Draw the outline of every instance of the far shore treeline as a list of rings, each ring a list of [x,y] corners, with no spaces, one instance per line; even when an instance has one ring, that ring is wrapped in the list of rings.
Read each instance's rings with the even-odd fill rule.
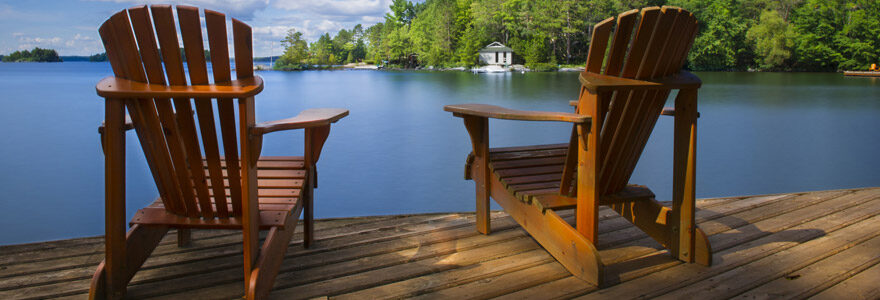
[[[107,61],[105,53],[96,54],[91,56],[59,56],[56,50],[52,49],[44,49],[37,47],[30,51],[26,50],[16,51],[6,55],[0,55],[0,61],[5,62],[51,62],[74,61],[87,61],[96,62]]]
[[[582,66],[586,59],[593,25],[604,19],[634,8],[668,5],[681,7],[694,13],[700,23],[700,30],[688,57],[687,68],[700,71],[817,71],[868,70],[871,65],[880,63],[880,1],[876,0],[429,0],[419,3],[403,0],[393,0],[383,22],[366,27],[359,24],[350,29],[342,29],[333,36],[326,32],[313,42],[306,41],[302,32],[291,30],[281,42],[285,52],[275,60],[274,69],[299,70],[354,63],[378,64],[393,68],[433,67],[438,68],[469,67],[479,64],[477,51],[496,40],[515,50],[514,62],[535,70],[552,70],[560,66]],[[58,56],[55,50],[36,48],[0,56],[4,62],[107,61],[105,52],[89,56]],[[256,58],[257,61],[273,60],[273,58]]]
[[[332,37],[327,32],[311,43],[305,41],[301,32],[291,30],[282,41],[285,51],[275,64],[276,69],[301,69],[316,65],[335,65],[356,62],[372,64],[389,64],[393,67],[433,66],[438,67],[472,66],[478,63],[478,50],[495,40],[515,50],[514,63],[521,63],[533,69],[551,69],[559,65],[582,65],[586,59],[592,26],[602,20],[633,8],[667,5],[682,7],[694,13],[700,23],[700,31],[688,58],[688,69],[697,70],[831,71],[848,70],[867,70],[871,64],[880,62],[880,1],[874,0],[554,0],[428,0],[417,4],[406,0],[394,0],[384,21],[366,28],[359,24],[350,29],[342,29]]]
[[[44,49],[37,47],[30,51],[26,50],[16,51],[8,55],[0,56],[0,60],[3,62],[60,62],[62,61],[55,50],[49,49]]]

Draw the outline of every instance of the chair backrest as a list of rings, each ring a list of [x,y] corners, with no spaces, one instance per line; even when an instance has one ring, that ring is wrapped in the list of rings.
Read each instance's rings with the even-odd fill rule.
[[[647,80],[665,77],[680,72],[697,31],[697,21],[690,12],[676,7],[651,7],[640,10],[633,10],[622,13],[616,18],[606,19],[594,26],[585,72],[589,72],[625,78]],[[654,91],[632,91],[598,94],[598,113],[603,115],[601,126],[598,139],[599,159],[597,174],[600,185],[597,190],[603,195],[613,194],[625,188],[671,90]],[[587,93],[586,88],[581,88],[581,93]]]
[[[126,105],[166,210],[179,215],[197,218],[225,218],[242,215],[242,187],[239,156],[239,146],[234,99],[134,99],[126,100]],[[182,47],[178,43],[178,33],[171,6],[165,5],[135,7],[116,13],[101,26],[99,31],[115,76],[144,83],[179,86],[209,84],[205,50],[198,7],[176,6]],[[227,37],[226,15],[206,9],[204,15],[213,72],[214,84],[232,81]],[[232,18],[232,28],[237,79],[253,78],[252,34],[251,27]],[[254,112],[239,111],[239,118],[244,118]],[[185,57],[189,80],[188,84],[181,52]],[[220,156],[220,143],[225,156]],[[216,116],[213,107],[215,100],[217,107]],[[197,118],[193,116],[193,101]],[[222,137],[218,138],[218,126]]]

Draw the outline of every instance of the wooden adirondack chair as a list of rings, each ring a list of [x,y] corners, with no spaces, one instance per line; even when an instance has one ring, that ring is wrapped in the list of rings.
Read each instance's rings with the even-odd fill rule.
[[[476,181],[477,230],[487,235],[490,231],[488,198],[492,197],[551,254],[575,276],[601,287],[614,283],[615,274],[606,274],[605,266],[597,249],[599,205],[607,205],[666,247],[673,256],[686,262],[711,263],[711,250],[705,236],[694,221],[697,90],[702,84],[697,77],[681,69],[697,30],[697,22],[690,12],[674,7],[652,7],[626,12],[595,25],[585,71],[578,76],[582,84],[574,113],[565,113],[513,110],[490,105],[475,104],[449,105],[444,109],[463,119],[474,147],[466,168],[466,178]],[[665,207],[655,200],[652,192],[644,186],[628,185],[628,181],[660,114],[674,115],[674,156],[672,209]],[[569,122],[574,124],[570,143],[566,144],[489,149],[488,118],[516,120]],[[575,228],[559,216],[556,210],[575,208]],[[675,100],[675,108],[664,110],[663,106],[672,89],[679,90]]]
[[[204,14],[213,72],[213,83],[209,83],[199,11],[196,7],[177,6],[177,13],[189,77],[188,84],[178,44],[178,36],[171,5],[138,6],[116,13],[100,27],[99,31],[115,76],[103,79],[97,85],[97,94],[105,98],[105,124],[101,129],[105,157],[106,237],[106,258],[99,266],[91,282],[90,298],[121,298],[125,294],[127,284],[170,228],[176,228],[180,245],[187,243],[190,228],[237,229],[243,232],[243,261],[246,299],[264,298],[271,288],[300,215],[304,211],[304,244],[308,247],[313,238],[313,190],[316,186],[316,165],[323,145],[329,134],[330,125],[348,114],[346,109],[309,109],[292,118],[256,124],[253,97],[263,89],[263,80],[253,74],[251,27],[237,20],[231,19],[237,80],[232,81],[225,15],[205,9]],[[125,233],[125,129],[135,129],[160,195],[155,203],[138,211],[131,221],[129,231]],[[265,133],[290,129],[305,129],[304,157],[260,157],[262,138]],[[259,244],[259,230],[269,230],[264,242]],[[126,108],[131,122],[124,121]],[[195,121],[191,102],[195,104]],[[236,116],[235,98],[238,104]]]

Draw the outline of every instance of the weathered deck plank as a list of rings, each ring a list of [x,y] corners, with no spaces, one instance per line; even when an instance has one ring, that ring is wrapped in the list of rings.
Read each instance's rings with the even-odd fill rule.
[[[832,287],[813,297],[813,299],[829,300],[834,299],[875,299],[880,298],[880,285],[877,281],[877,278],[880,278],[880,265],[875,265],[870,268],[857,274],[841,283]]]
[[[691,264],[683,264],[631,280],[622,284],[588,294],[581,299],[597,299],[605,297],[632,297],[634,292],[640,297],[654,298],[688,286],[705,278],[726,272],[742,265],[819,237],[842,227],[856,223],[880,213],[880,199],[875,191],[871,191],[874,196],[868,204],[871,207],[852,207],[836,211],[832,209],[818,213],[815,208],[806,209],[752,224],[748,226],[751,232],[766,232],[756,239],[742,239],[744,235],[724,237],[714,235],[709,238],[716,244],[725,243],[727,247],[721,251],[713,246],[715,253],[712,267],[707,268]],[[814,213],[811,219],[802,219],[803,213]],[[789,218],[798,218],[802,218],[792,224]],[[767,232],[774,228],[774,232]],[[730,232],[736,234],[740,232]]]
[[[792,299],[803,298],[829,288],[852,276],[880,263],[880,237],[875,236],[869,240],[831,256],[807,267],[787,273],[761,286],[739,295],[736,299]]]
[[[670,258],[660,246],[608,209],[601,210],[599,248],[605,261],[622,283],[600,290],[573,277],[503,212],[492,212],[493,233],[485,237],[474,230],[474,214],[436,214],[324,220],[316,222],[316,244],[310,249],[301,248],[301,233],[297,233],[283,263],[271,298],[296,299],[326,296],[343,299],[462,298],[606,298],[658,297],[663,298],[739,298],[743,299],[816,297],[821,298],[849,297],[874,298],[880,296],[880,285],[875,282],[880,273],[880,231],[880,188],[857,189],[698,200],[697,222],[707,234],[716,254],[713,267],[684,264]],[[224,299],[241,297],[241,235],[231,231],[194,231],[192,246],[178,249],[174,232],[168,235],[128,288],[131,298],[187,298]],[[103,255],[103,239],[97,237],[0,247],[0,299],[66,298],[83,299],[88,291],[88,280]],[[572,223],[572,213],[564,210],[561,215]]]

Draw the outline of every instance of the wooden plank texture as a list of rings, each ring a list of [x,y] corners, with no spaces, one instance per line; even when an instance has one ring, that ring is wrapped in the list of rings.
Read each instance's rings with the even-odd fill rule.
[[[474,230],[474,213],[373,217],[316,221],[316,240],[313,248],[288,247],[270,298],[297,299],[328,296],[333,299],[450,298],[482,299],[492,297],[512,299],[552,298],[719,298],[764,299],[816,297],[822,299],[877,298],[876,279],[880,271],[880,232],[880,188],[857,189],[697,200],[696,222],[705,230],[717,254],[712,268],[676,261],[649,237],[607,208],[599,210],[599,249],[608,270],[618,275],[620,283],[600,290],[572,276],[504,212],[491,212],[492,234],[483,236]],[[237,298],[243,296],[241,232],[217,230],[193,230],[192,246],[178,249],[173,229],[161,242],[128,287],[127,298]],[[22,245],[0,246],[0,299],[83,298],[87,294],[89,279],[103,256],[103,242],[96,237]],[[559,211],[561,217],[571,224],[574,220],[573,211]],[[289,244],[302,245],[301,226]]]

